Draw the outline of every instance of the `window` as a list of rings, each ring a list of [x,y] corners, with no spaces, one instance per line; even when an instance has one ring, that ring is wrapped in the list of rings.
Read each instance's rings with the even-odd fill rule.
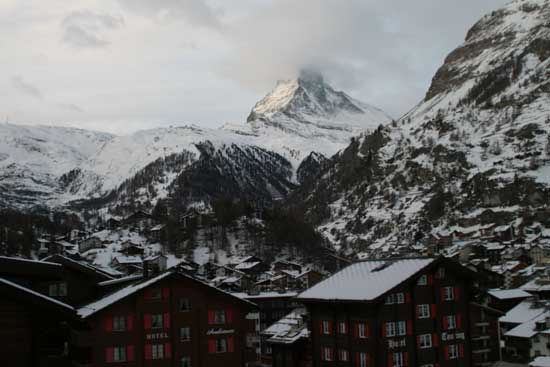
[[[185,298],[181,298],[179,303],[180,307],[180,309],[179,307],[180,312],[187,312],[191,310],[189,299]]]
[[[215,344],[215,352],[218,353],[225,353],[227,350],[227,343],[225,338],[221,338],[223,339],[216,339]]]
[[[322,321],[322,333],[326,335],[330,334],[330,323],[327,321]]]
[[[406,322],[404,321],[400,321],[398,322],[397,323],[397,335],[402,336],[406,335]]]
[[[443,299],[446,301],[454,300],[454,288],[449,286],[443,288]]]
[[[445,269],[443,268],[439,268],[436,273],[436,278],[441,279],[445,278]]]
[[[388,337],[392,337],[396,335],[395,323],[393,322],[386,322],[386,336]]]
[[[126,329],[126,317],[122,316],[116,316],[114,317],[113,318],[113,331],[125,331]]]
[[[459,357],[459,353],[458,346],[455,344],[448,346],[448,353],[449,359],[456,359]]]
[[[428,304],[421,304],[417,306],[418,316],[419,319],[429,318],[430,316],[430,305]]]
[[[113,350],[113,361],[116,362],[123,362],[127,360],[126,353],[126,347],[114,347]]]
[[[151,328],[162,328],[163,326],[163,315],[161,314],[154,314],[152,315],[151,316]]]
[[[360,323],[358,324],[357,325],[357,333],[359,338],[367,338],[366,327],[365,323]]]
[[[162,344],[154,344],[156,345],[152,345],[152,359],[163,359],[164,357],[164,345]]]
[[[432,335],[430,334],[424,334],[419,336],[419,348],[422,349],[431,348],[432,346]]]
[[[180,328],[180,340],[183,341],[189,341],[191,337],[190,331],[190,327],[184,327]]]
[[[225,310],[216,310],[214,313],[214,323],[219,324],[224,324],[226,320]]]
[[[344,349],[340,349],[339,352],[339,360],[344,362],[349,361],[349,355],[348,351]]]
[[[386,299],[385,304],[389,304],[388,305],[396,303],[395,302],[395,294],[391,294],[386,297]]]
[[[191,358],[189,357],[182,357],[181,360],[180,367],[191,367]]]
[[[324,361],[332,361],[332,349],[328,347],[324,347],[323,349],[322,356]]]
[[[154,288],[156,289],[151,289],[149,296],[149,299],[154,300],[158,300],[162,298],[162,290],[159,288]]]
[[[418,287],[419,286],[423,286],[428,284],[428,280],[427,275],[423,275],[421,276],[420,276],[417,282]]]
[[[452,330],[456,329],[456,316],[454,315],[450,315],[446,317],[447,322],[446,327],[447,325],[446,330]]]
[[[367,360],[368,362],[367,354],[364,352],[360,352],[358,353],[359,359],[359,367],[367,367]]]
[[[339,322],[338,325],[338,330],[339,334],[346,334],[347,332],[347,326],[346,322]]]
[[[52,284],[49,285],[48,295],[51,297],[63,297],[67,296],[67,284],[64,282],[60,283],[56,283]]]
[[[396,367],[401,367],[405,365],[404,360],[404,356],[402,352],[395,352],[397,353],[393,353],[393,366]]]
[[[401,304],[405,303],[405,298],[404,293],[400,292],[402,293],[397,293],[396,296],[396,302],[397,304]]]

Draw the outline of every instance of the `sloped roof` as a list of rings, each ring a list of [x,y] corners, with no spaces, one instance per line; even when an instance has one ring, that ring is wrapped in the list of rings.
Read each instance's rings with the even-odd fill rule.
[[[3,278],[0,278],[0,284],[1,284],[14,289],[40,301],[45,302],[51,305],[65,310],[71,312],[75,309],[71,306],[55,299],[40,293],[32,290],[19,284],[15,283]]]
[[[530,300],[524,300],[506,313],[503,317],[500,318],[499,321],[505,323],[511,323],[518,324],[526,322],[535,318],[545,312],[545,308],[543,304],[538,305],[534,302]]]
[[[346,300],[351,301],[372,301],[397,286],[434,262],[433,258],[420,258],[416,259],[399,259],[375,261],[367,261],[356,263],[351,265],[300,294],[297,298],[299,300],[306,300],[310,299],[330,301]]]
[[[507,299],[526,298],[532,297],[533,296],[529,293],[521,289],[493,289],[488,291],[489,295],[497,299],[503,300]]]

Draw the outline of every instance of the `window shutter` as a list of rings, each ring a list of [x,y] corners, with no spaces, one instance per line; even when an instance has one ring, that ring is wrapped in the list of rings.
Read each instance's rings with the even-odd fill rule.
[[[431,307],[431,316],[432,318],[436,318],[437,316],[437,311],[436,304],[432,304]]]
[[[442,326],[443,330],[448,330],[448,318],[447,316],[443,316],[442,321]]]
[[[450,347],[446,346],[444,348],[444,356],[445,360],[449,360],[449,348]]]
[[[144,329],[147,330],[151,329],[152,322],[151,315],[152,314],[145,314],[144,317]]]
[[[164,300],[167,300],[169,298],[170,294],[170,288],[166,287],[165,286],[162,290],[162,295]]]
[[[129,362],[133,362],[135,358],[134,347],[133,345],[129,345],[128,347],[127,345],[127,352],[126,350],[127,356],[128,363]]]
[[[330,360],[333,361],[334,361],[334,348],[330,348]]]
[[[113,320],[112,316],[106,316],[104,320],[104,325],[106,333],[107,332],[111,332],[113,329]]]
[[[213,339],[209,339],[208,342],[208,352],[211,354],[216,352],[215,340]]]
[[[406,334],[408,335],[412,335],[413,327],[413,325],[412,320],[408,320],[407,323],[407,327]]]
[[[370,337],[370,325],[367,323],[365,323],[365,335],[367,338]]]
[[[420,348],[421,342],[421,338],[419,334],[417,337],[416,335],[417,347],[419,350]]]
[[[212,310],[208,310],[208,324],[212,325],[213,323],[214,325],[214,311]]]
[[[108,363],[112,363],[114,359],[114,348],[110,347],[108,348],[106,348],[106,362]]]
[[[359,334],[359,324],[360,323],[356,322],[354,324],[354,334],[355,338],[358,338]]]
[[[388,356],[388,367],[394,367],[393,353],[390,352]]]
[[[356,367],[360,367],[360,352],[357,352],[355,353]]]
[[[233,323],[233,311],[234,310],[230,309],[226,311],[226,323],[231,324]]]
[[[321,348],[321,361],[325,361],[325,348],[323,348],[325,347]]]
[[[164,348],[164,358],[169,359],[171,358],[171,344],[169,343],[165,343]]]
[[[145,347],[145,359],[147,360],[151,360],[152,358],[152,345],[150,344],[146,344]]]
[[[332,335],[333,331],[333,326],[332,322],[329,321],[328,324],[328,333]]]
[[[234,352],[234,338],[233,336],[229,336],[227,339],[228,349],[229,352]]]
[[[409,366],[409,352],[404,352],[404,366],[407,367]]]
[[[462,319],[461,314],[457,314],[456,316],[456,320],[457,328],[460,329],[462,328]]]
[[[319,324],[320,335],[323,335],[324,334],[323,321],[320,321]]]
[[[370,364],[370,354],[366,354],[366,363],[368,367]]]
[[[464,346],[465,345],[461,344],[459,346],[459,354],[460,358],[464,358]]]
[[[460,288],[458,287],[454,287],[454,298],[455,300],[459,300],[460,296]]]
[[[434,347],[438,347],[439,345],[439,343],[438,334],[435,334],[435,332],[432,336],[432,344]]]
[[[171,325],[170,324],[170,313],[164,313],[163,316],[163,327],[167,329],[169,329]]]
[[[406,292],[405,295],[405,302],[408,304],[412,303],[411,302],[411,294],[410,292]]]
[[[151,291],[149,290],[145,290],[144,295],[144,299],[147,300],[151,299]]]
[[[127,322],[126,328],[127,326],[127,331],[133,331],[134,317],[133,315],[128,315],[127,317],[126,324]]]
[[[430,274],[427,277],[427,281],[428,285],[433,285],[433,276],[434,275]]]

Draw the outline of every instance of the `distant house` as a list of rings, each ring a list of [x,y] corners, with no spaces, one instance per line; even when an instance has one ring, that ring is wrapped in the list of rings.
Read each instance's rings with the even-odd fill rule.
[[[80,253],[83,253],[92,249],[100,249],[104,247],[102,241],[98,238],[94,236],[92,236],[85,239],[78,244],[78,249]]]
[[[261,362],[271,362],[271,366],[276,367],[298,367],[308,365],[312,358],[311,353],[308,347],[310,343],[310,333],[307,323],[307,310],[303,308],[297,308],[285,316],[263,331],[261,334],[267,344],[266,349],[270,351],[271,355],[269,359],[265,355]]]
[[[493,308],[497,309],[501,311],[506,312],[513,308],[525,300],[533,297],[533,295],[523,290],[519,289],[493,289],[488,291],[489,299],[489,305]]]
[[[150,256],[144,259],[143,262],[144,276],[147,277],[152,275],[159,274],[167,269],[167,257],[161,253],[156,255]]]
[[[123,256],[121,255],[114,258],[112,262],[112,266],[119,270],[123,271],[130,274],[141,268],[142,268],[143,262],[142,258],[138,256]]]

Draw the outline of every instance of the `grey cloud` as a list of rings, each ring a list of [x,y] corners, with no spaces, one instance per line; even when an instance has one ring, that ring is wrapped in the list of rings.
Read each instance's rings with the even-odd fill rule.
[[[225,76],[260,90],[268,87],[274,80],[295,76],[300,69],[306,66],[313,66],[324,73],[327,79],[338,87],[358,92],[357,97],[381,105],[396,117],[412,107],[410,94],[427,88],[430,79],[447,54],[463,40],[468,28],[486,12],[504,5],[508,0],[465,0],[460,2],[433,0],[406,2],[399,0],[348,0],[344,1],[322,0],[279,0],[266,3],[233,24],[226,33],[235,46],[228,60],[219,70]],[[400,88],[400,94],[387,88]],[[417,95],[418,102],[423,95]]]
[[[18,91],[24,94],[37,99],[41,99],[44,97],[43,96],[40,90],[36,87],[26,81],[20,76],[13,76],[11,79],[11,83],[14,88]]]
[[[69,103],[70,104],[61,104],[58,106],[67,111],[80,113],[84,113],[85,111],[84,109],[79,106],[78,105]]]
[[[162,19],[180,19],[192,26],[202,26],[208,28],[212,28],[216,29],[221,27],[221,23],[219,18],[220,14],[217,10],[212,8],[203,0],[117,0],[121,5],[130,11],[143,16],[152,17]]]
[[[105,32],[116,29],[122,26],[124,22],[122,17],[117,17],[104,13],[96,13],[89,10],[74,11],[64,18],[61,24],[63,33],[62,40],[69,46],[77,48],[96,48],[108,46],[109,42],[105,37]]]

